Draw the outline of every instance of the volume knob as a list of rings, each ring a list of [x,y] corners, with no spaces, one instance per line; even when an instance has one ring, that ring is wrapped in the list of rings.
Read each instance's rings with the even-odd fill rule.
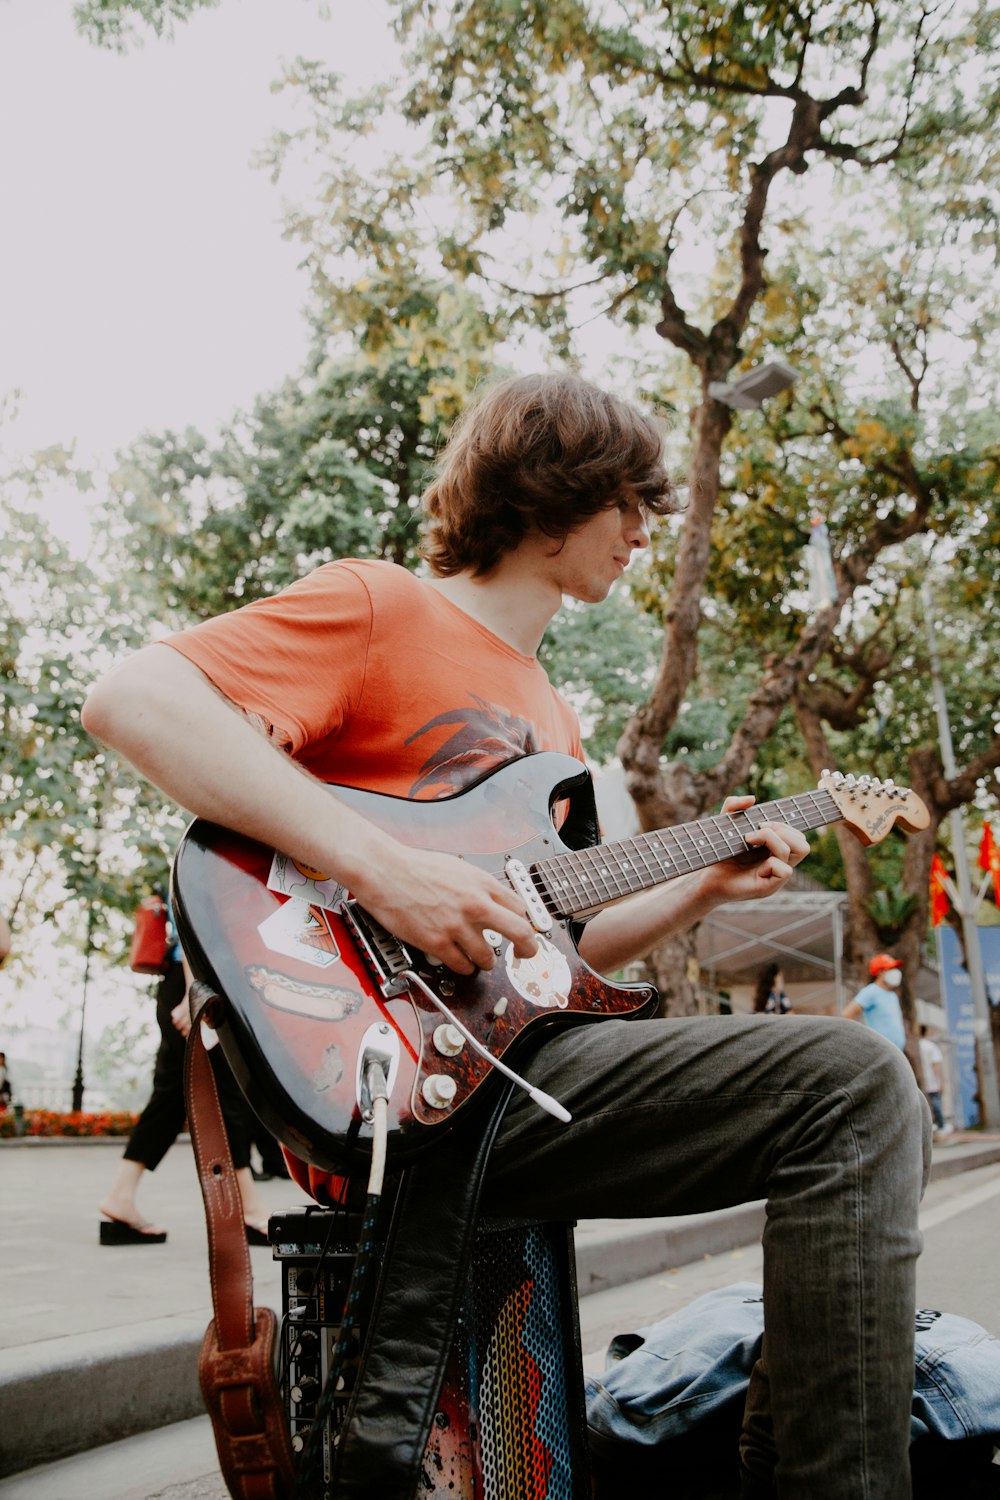
[[[440,1055],[451,1057],[458,1055],[465,1044],[465,1040],[458,1028],[449,1022],[438,1025],[433,1034],[433,1044]]]
[[[454,1079],[447,1075],[441,1074],[432,1074],[425,1079],[421,1088],[422,1097],[427,1105],[435,1109],[446,1109],[453,1103],[457,1090]]]

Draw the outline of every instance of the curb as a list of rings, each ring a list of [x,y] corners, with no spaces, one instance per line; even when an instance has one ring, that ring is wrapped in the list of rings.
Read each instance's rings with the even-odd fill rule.
[[[757,1241],[762,1234],[766,1216],[763,1202],[755,1202],[708,1214],[652,1220],[637,1224],[630,1220],[620,1229],[609,1228],[579,1236],[576,1246],[577,1293],[582,1297],[607,1290]]]
[[[204,1318],[167,1318],[0,1351],[0,1478],[110,1442],[203,1414],[204,1408],[197,1377],[197,1358],[204,1332]]]
[[[205,1329],[204,1315],[155,1319],[100,1332],[65,1337],[0,1351],[0,1478],[104,1444],[205,1414],[197,1373],[198,1356]],[[581,1298],[712,1256],[758,1241],[765,1221],[764,1203],[756,1202],[713,1213],[615,1225],[612,1220],[578,1234],[576,1253],[578,1294]],[[932,1165],[932,1182],[1000,1161],[1000,1141],[965,1141],[943,1149]]]
[[[0,1152],[11,1149],[70,1148],[86,1146],[115,1146],[122,1152],[129,1139],[129,1133],[119,1135],[69,1136],[62,1135],[6,1137],[0,1138]],[[176,1143],[181,1145],[190,1144],[190,1136],[186,1131],[176,1137]]]
[[[622,1226],[578,1235],[576,1247],[577,1280],[580,1297],[603,1291],[760,1240],[767,1217],[763,1200],[708,1214],[643,1221],[628,1221]],[[954,1150],[954,1155],[939,1154],[932,1162],[929,1182],[944,1180],[959,1173],[1000,1161],[1000,1140],[982,1142],[961,1140],[952,1147],[940,1146],[941,1153]]]

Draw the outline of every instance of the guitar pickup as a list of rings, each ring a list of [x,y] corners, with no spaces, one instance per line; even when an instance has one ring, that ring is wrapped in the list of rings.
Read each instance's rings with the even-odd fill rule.
[[[347,901],[342,907],[341,914],[384,997],[406,992],[407,984],[402,975],[412,967],[412,959],[404,945],[386,928],[354,901]]]
[[[509,883],[514,890],[523,900],[528,917],[537,932],[544,934],[552,930],[552,918],[545,906],[542,897],[529,872],[522,862],[509,856],[505,861],[504,872]]]

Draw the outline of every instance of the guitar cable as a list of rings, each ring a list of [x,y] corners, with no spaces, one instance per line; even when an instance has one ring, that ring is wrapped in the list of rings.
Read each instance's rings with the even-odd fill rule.
[[[442,1001],[419,975],[411,969],[402,970],[401,977],[418,988],[421,993],[465,1039],[476,1052],[501,1074],[521,1088],[542,1109],[564,1124],[572,1122],[572,1116],[567,1109],[549,1094],[533,1085],[491,1053],[449,1007]]]
[[[371,1101],[373,1138],[368,1184],[358,1248],[327,1376],[296,1474],[293,1500],[316,1500],[323,1492],[323,1447],[335,1398],[344,1388],[343,1367],[350,1352],[359,1312],[377,1246],[377,1229],[386,1162],[388,1089],[382,1063],[376,1059],[369,1059],[365,1079]]]

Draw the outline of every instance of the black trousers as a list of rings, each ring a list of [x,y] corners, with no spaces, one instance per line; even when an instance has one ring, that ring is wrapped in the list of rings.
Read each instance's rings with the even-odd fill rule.
[[[167,972],[157,988],[157,1020],[161,1038],[154,1066],[152,1093],[133,1130],[124,1154],[125,1159],[141,1163],[148,1170],[154,1170],[182,1130],[186,1119],[184,1088],[185,1041],[171,1021],[171,1013],[186,992],[183,965],[178,961]],[[210,1054],[234,1165],[237,1169],[249,1166],[251,1140],[265,1133],[242,1095],[219,1045]]]

